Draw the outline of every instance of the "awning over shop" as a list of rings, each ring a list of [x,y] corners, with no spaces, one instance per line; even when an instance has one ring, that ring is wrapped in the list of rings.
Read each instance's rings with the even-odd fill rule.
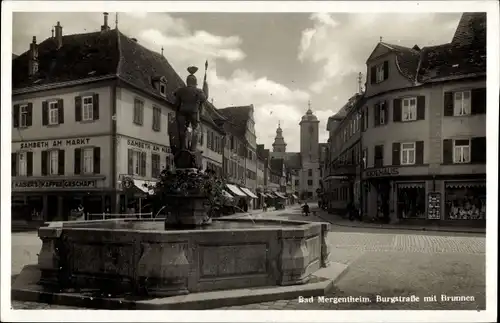
[[[336,176],[332,175],[327,177],[323,180],[325,181],[336,180],[346,180],[350,179],[346,176]]]
[[[254,199],[258,198],[254,193],[247,188],[243,187],[240,187],[241,190],[247,195],[252,198],[256,198]]]
[[[417,183],[397,183],[397,188],[425,188],[425,183],[421,183],[415,182]]]
[[[265,193],[259,193],[261,196],[265,198],[268,197]]]
[[[230,192],[236,196],[241,197],[247,197],[247,195],[240,190],[237,186],[230,184],[226,184],[227,188],[231,191]]]
[[[222,190],[223,195],[227,198],[229,199],[233,199],[233,196],[225,190]]]
[[[285,197],[282,193],[278,192],[274,192],[275,195],[279,197],[279,198],[286,199],[286,195]]]
[[[446,188],[469,188],[482,187],[486,187],[486,182],[468,182],[464,181],[466,182],[446,182],[445,185]]]
[[[152,189],[150,189],[150,187],[154,187],[156,184],[155,182],[140,180],[138,180],[134,179],[134,185],[142,191],[147,194],[154,194],[154,190]]]
[[[298,197],[294,194],[292,194],[292,196],[294,199],[298,199]]]
[[[265,195],[264,193],[265,197],[269,198],[273,198],[274,200],[275,196],[271,193],[265,193]]]

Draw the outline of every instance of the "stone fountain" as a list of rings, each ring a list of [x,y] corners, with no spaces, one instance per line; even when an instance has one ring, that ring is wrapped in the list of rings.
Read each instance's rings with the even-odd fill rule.
[[[222,194],[223,181],[199,169],[201,154],[197,151],[199,120],[207,95],[197,87],[195,73],[198,68],[190,67],[187,85],[176,92],[176,119],[171,121],[169,129],[170,142],[176,167],[175,171],[164,171],[156,190],[156,196],[165,203],[169,212],[164,219],[121,219],[86,221],[55,222],[39,229],[39,236],[43,243],[38,259],[39,280],[36,287],[18,287],[13,296],[25,295],[30,288],[47,293],[80,293],[84,290],[93,290],[105,295],[133,295],[154,298],[222,290],[269,286],[284,286],[306,284],[315,272],[328,265],[329,249],[326,240],[330,224],[293,221],[270,220],[233,217],[211,219],[210,212]]]

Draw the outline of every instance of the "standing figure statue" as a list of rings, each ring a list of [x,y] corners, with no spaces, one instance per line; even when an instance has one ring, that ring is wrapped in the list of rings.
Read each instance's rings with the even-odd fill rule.
[[[175,112],[176,110],[175,120],[170,120],[169,132],[172,151],[174,155],[174,160],[176,168],[199,168],[199,162],[196,157],[199,134],[199,126],[201,114],[203,113],[203,105],[207,100],[208,93],[206,93],[197,87],[197,79],[194,74],[199,68],[192,66],[187,69],[190,74],[187,77],[186,86],[180,88],[174,93],[175,97]],[[188,133],[188,129],[192,130]]]

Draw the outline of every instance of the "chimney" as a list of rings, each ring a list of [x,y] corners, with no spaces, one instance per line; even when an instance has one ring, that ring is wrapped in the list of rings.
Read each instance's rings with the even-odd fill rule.
[[[62,25],[61,27],[59,20],[54,28],[55,28],[55,38],[57,46],[57,49],[61,48],[63,44],[62,43]]]
[[[38,47],[36,37],[37,36],[33,36],[32,43],[30,43],[29,58],[29,74],[30,76],[35,75],[38,71]]]
[[[51,38],[54,38],[54,28],[52,28],[51,31]]]
[[[108,13],[106,12],[103,13],[104,19],[104,23],[101,27],[101,31],[109,31],[110,29],[109,25],[108,24]]]

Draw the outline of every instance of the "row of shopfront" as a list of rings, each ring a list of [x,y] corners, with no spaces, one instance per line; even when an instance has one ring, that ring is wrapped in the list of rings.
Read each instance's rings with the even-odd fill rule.
[[[333,176],[327,179],[326,187],[336,187],[336,189],[330,189],[326,194],[326,203],[332,212],[338,212],[339,206],[346,210],[349,204],[361,210],[365,220],[385,219],[392,223],[412,223],[448,225],[485,226],[486,214],[486,173],[481,174],[459,175],[448,174],[444,175],[412,174],[423,170],[400,167],[385,167],[376,169],[367,169],[360,174],[349,176]]]
[[[106,188],[106,176],[90,177],[84,179],[64,178],[40,178],[16,180],[12,180],[12,219],[26,221],[64,221],[77,217],[83,208],[90,218],[100,218],[103,213],[110,214],[133,214],[150,215],[154,212],[151,201],[152,189],[157,182],[137,179],[125,175],[120,177],[117,190]],[[229,213],[236,212],[246,212],[252,209],[261,209],[265,206],[274,207],[295,203],[298,199],[294,194],[287,194],[280,192],[267,192],[259,190],[255,192],[248,188],[234,184],[227,184],[224,193],[227,199]]]

